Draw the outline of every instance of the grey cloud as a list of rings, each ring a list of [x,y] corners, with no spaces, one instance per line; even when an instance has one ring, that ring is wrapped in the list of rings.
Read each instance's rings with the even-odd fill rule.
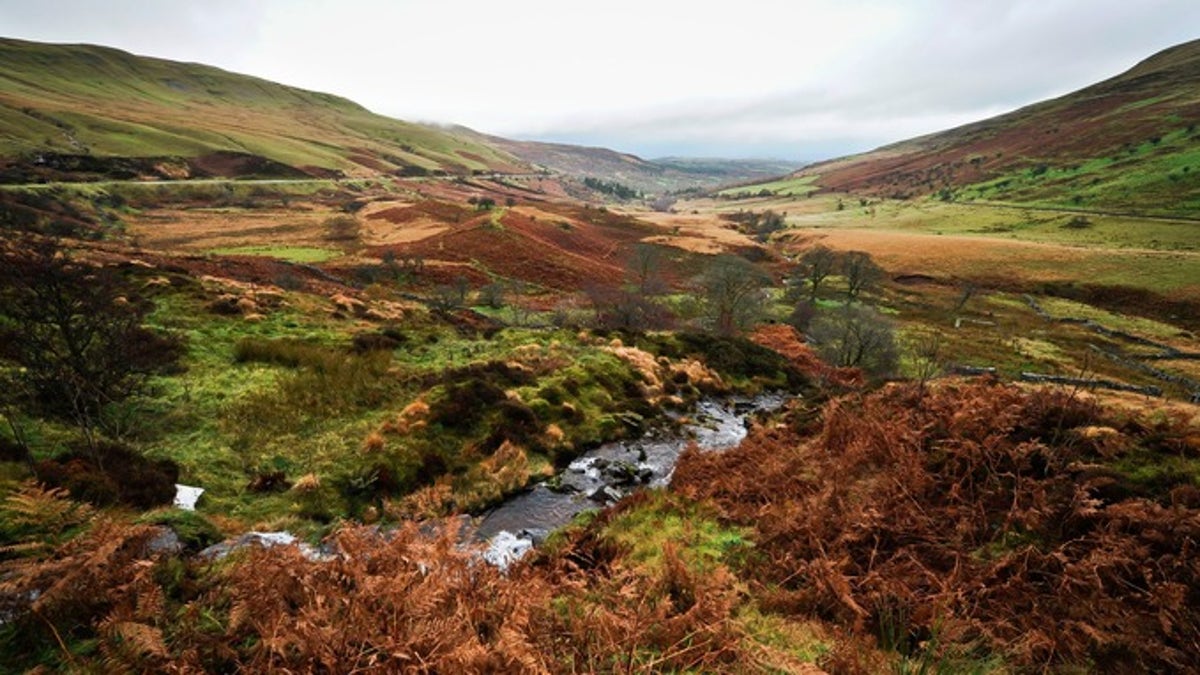
[[[794,59],[794,80],[778,82],[756,95],[733,96],[715,80],[701,98],[659,100],[649,105],[632,100],[614,112],[587,114],[587,110],[614,110],[613,102],[624,103],[620,88],[598,86],[574,111],[532,123],[523,92],[555,85],[541,80],[535,59],[529,76],[473,100],[448,97],[444,122],[487,120],[509,135],[605,145],[642,154],[715,154],[817,158],[868,148],[1013,109],[1076,89],[1120,72],[1160,49],[1195,38],[1200,24],[1200,1],[1182,0],[912,0],[903,3],[880,0],[845,2],[864,11],[861,22],[879,21],[881,38],[860,41],[824,73],[811,70],[814,60],[801,41],[788,48]],[[324,28],[327,21],[362,21],[385,8],[420,7],[414,4],[207,0],[198,3],[179,0],[0,0],[0,31],[9,36],[40,40],[94,42],[170,58],[206,62],[305,86],[334,81],[338,93],[383,110],[401,110],[409,81],[421,84],[427,98],[447,94],[437,86],[460,90],[474,79],[495,76],[484,45],[479,57],[462,62],[471,72],[439,70],[450,59],[428,58],[439,31],[456,28],[434,24],[425,52],[398,62],[387,57],[396,45],[380,44],[378,60],[366,51],[352,58],[332,47],[315,63],[277,49],[311,50],[321,35],[275,35],[275,50],[255,51],[262,22],[294,15],[316,19],[302,25]],[[588,81],[599,76],[582,56],[603,49],[641,50],[638,40],[678,40],[625,78],[659,78],[690,65],[699,49],[712,49],[722,32],[805,21],[811,7],[800,2],[740,0],[739,21],[724,19],[735,4],[697,3],[662,26],[631,22],[626,44],[610,35],[589,34],[573,21],[574,13],[549,2],[520,21],[536,34],[558,31],[577,36],[570,49],[545,57],[567,62],[569,77]],[[721,56],[736,60],[740,68],[762,72],[761,54],[733,52]],[[827,31],[854,34],[843,25],[830,25]],[[789,68],[777,68],[780,78],[788,77]],[[528,63],[512,63],[516,74]]]

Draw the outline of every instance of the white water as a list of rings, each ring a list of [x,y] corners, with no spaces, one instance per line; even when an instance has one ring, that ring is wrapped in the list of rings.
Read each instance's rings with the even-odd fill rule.
[[[646,437],[635,440],[605,444],[586,453],[571,463],[558,477],[559,488],[553,490],[544,483],[507,501],[483,517],[473,533],[476,540],[488,543],[483,558],[502,568],[521,558],[552,531],[566,525],[580,512],[601,507],[628,493],[643,487],[662,487],[668,484],[678,458],[690,443],[694,442],[701,450],[714,451],[737,446],[747,435],[746,420],[753,412],[776,409],[786,400],[780,395],[765,395],[752,400],[744,399],[727,402],[708,400],[699,404],[684,425],[682,437]],[[619,480],[605,470],[611,468],[631,469],[647,479],[638,481]]]

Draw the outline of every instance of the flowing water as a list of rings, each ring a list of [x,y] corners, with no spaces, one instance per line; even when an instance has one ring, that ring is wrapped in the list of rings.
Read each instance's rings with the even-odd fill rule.
[[[605,444],[585,453],[552,479],[510,499],[480,518],[466,536],[475,542],[486,544],[483,558],[502,568],[526,554],[552,531],[565,525],[584,510],[602,508],[639,489],[661,487],[668,484],[679,456],[693,441],[701,450],[712,451],[735,447],[746,437],[750,419],[758,413],[778,409],[787,400],[783,394],[766,394],[751,398],[711,399],[702,401],[686,416],[676,416],[680,429],[653,433],[639,439]],[[296,538],[289,532],[253,532],[238,538],[212,546],[200,553],[201,557],[220,558],[248,545],[266,547],[296,543]],[[192,508],[203,489],[180,485],[175,504],[184,509]],[[332,553],[300,543],[301,550],[312,560],[327,559]]]
[[[543,540],[550,532],[567,524],[581,512],[610,504],[636,489],[665,486],[669,481],[680,454],[694,441],[701,450],[719,450],[736,446],[745,438],[749,419],[758,412],[778,409],[786,399],[778,393],[750,398],[703,401],[684,419],[680,432],[653,434],[639,439],[605,444],[585,453],[554,478],[510,499],[480,519],[473,532],[475,541],[488,543],[483,557],[502,568],[518,559]]]

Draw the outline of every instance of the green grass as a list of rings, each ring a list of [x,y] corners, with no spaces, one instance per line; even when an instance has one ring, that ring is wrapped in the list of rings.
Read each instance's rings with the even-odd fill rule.
[[[0,81],[0,155],[11,156],[37,151],[76,153],[86,150],[99,156],[194,156],[220,150],[257,154],[297,167],[314,166],[358,172],[370,171],[350,158],[355,154],[368,154],[387,165],[411,164],[460,172],[514,166],[513,158],[460,132],[394,120],[376,115],[350,101],[332,95],[298,89],[205,66],[134,56],[117,50],[83,45],[52,45],[0,39],[0,59],[6,66]]]
[[[958,201],[984,201],[1041,207],[1073,209],[1096,212],[1111,212],[1200,218],[1200,148],[1193,133],[1181,128],[1157,138],[1127,147],[1109,156],[1088,158],[1069,164],[1043,164],[1019,170],[953,191],[953,198]]]
[[[243,246],[212,249],[210,253],[218,255],[245,255],[271,257],[298,263],[318,263],[327,261],[340,256],[342,252],[329,249],[312,247],[302,247]]]
[[[821,177],[815,174],[794,178],[789,178],[750,185],[733,187],[717,192],[719,196],[729,197],[750,196],[757,196],[763,192],[770,192],[774,196],[782,197],[793,196],[805,196],[819,189],[819,186],[813,183]]]
[[[664,492],[654,492],[643,504],[622,513],[608,524],[604,531],[605,537],[628,549],[625,559],[652,571],[660,571],[664,564],[663,551],[668,543],[675,545],[693,572],[704,573],[719,564],[736,564],[754,548],[743,529],[725,526],[698,510],[697,506],[686,503]]]

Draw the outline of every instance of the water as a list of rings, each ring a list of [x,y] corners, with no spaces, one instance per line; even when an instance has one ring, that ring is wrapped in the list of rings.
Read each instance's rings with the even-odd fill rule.
[[[654,435],[635,440],[609,443],[585,453],[554,479],[514,497],[481,518],[473,533],[476,541],[488,543],[484,558],[503,568],[529,551],[552,531],[566,525],[580,512],[605,506],[638,489],[668,485],[679,455],[694,441],[701,450],[719,450],[736,446],[747,436],[747,419],[757,412],[777,409],[785,402],[784,395],[768,394],[751,399],[703,400],[688,417],[679,435]]]

